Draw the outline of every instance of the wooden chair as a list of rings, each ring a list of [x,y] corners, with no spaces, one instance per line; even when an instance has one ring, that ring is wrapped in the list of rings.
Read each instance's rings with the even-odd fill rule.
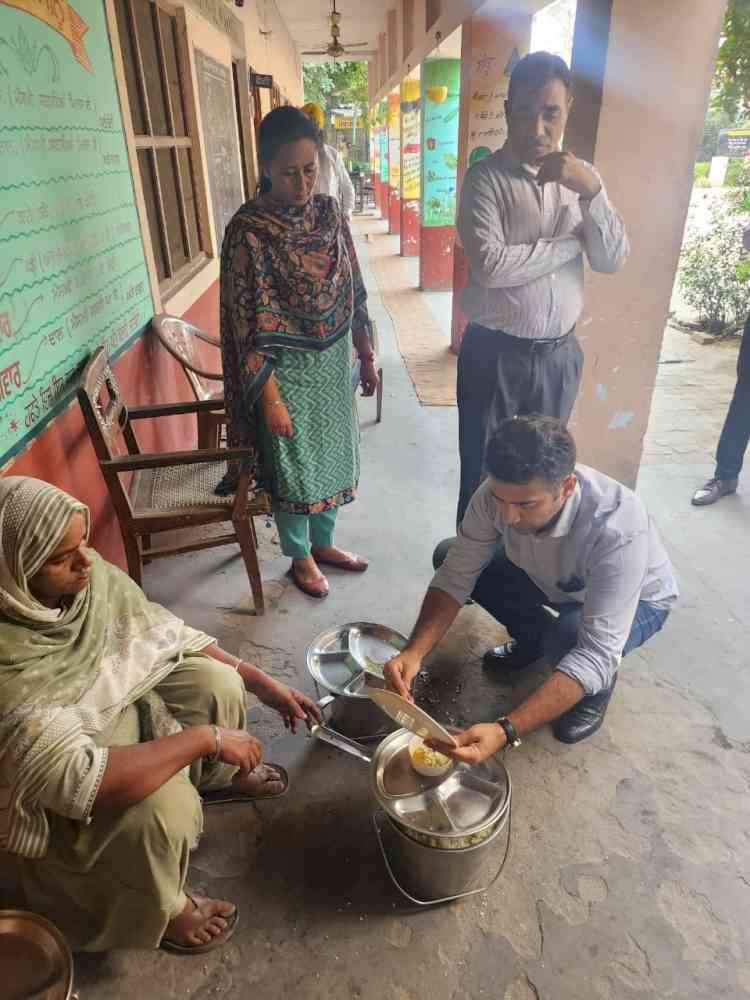
[[[99,347],[90,359],[82,375],[78,398],[109,494],[120,524],[130,577],[141,585],[143,560],[166,557],[237,542],[245,564],[257,615],[264,614],[264,600],[257,554],[257,539],[252,518],[270,512],[269,498],[265,493],[253,492],[251,479],[252,451],[246,448],[193,450],[170,453],[141,453],[132,421],[215,411],[222,406],[222,401],[213,399],[128,408],[122,399],[120,387],[112,371],[104,347]],[[232,521],[232,531],[219,535],[161,547],[151,546],[151,534]],[[235,496],[219,497],[212,492],[226,471],[228,460],[244,460]],[[130,472],[135,473],[126,489],[121,476]]]
[[[181,365],[196,400],[214,400],[223,403],[223,376],[220,372],[211,372],[202,368],[196,348],[196,339],[220,350],[220,340],[178,317],[167,314],[159,314],[152,319],[151,328],[162,345]],[[227,422],[223,406],[215,410],[200,412],[197,417],[198,433],[198,449],[218,448],[220,440],[221,428]],[[222,383],[220,388],[208,385],[206,381]]]

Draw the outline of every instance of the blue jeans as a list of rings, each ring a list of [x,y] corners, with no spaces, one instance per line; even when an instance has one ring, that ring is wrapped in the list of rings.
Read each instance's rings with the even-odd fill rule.
[[[750,437],[750,315],[746,321],[737,363],[737,378],[736,385],[717,448],[715,477],[721,479],[735,479],[739,476]]]

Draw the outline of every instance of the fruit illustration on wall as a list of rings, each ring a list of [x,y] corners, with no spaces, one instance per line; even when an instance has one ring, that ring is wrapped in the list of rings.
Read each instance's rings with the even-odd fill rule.
[[[438,103],[439,104],[444,103],[448,96],[448,87],[444,85],[436,85],[427,88],[427,93],[428,99],[434,103]]]
[[[435,138],[431,137],[426,140],[427,149],[431,150],[435,150],[437,144]]]

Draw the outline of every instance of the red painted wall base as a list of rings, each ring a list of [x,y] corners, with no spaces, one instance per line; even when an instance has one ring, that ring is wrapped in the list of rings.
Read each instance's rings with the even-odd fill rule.
[[[419,286],[421,290],[450,291],[453,286],[453,255],[455,239],[455,226],[445,226],[443,227],[421,227],[420,238],[420,265]]]
[[[389,199],[389,209],[388,213],[389,229],[389,234],[396,235],[400,234],[401,220],[401,201],[397,189],[388,187]]]
[[[400,251],[401,255],[411,257],[420,255],[420,204],[418,200],[401,201],[401,228],[400,232],[401,238]]]

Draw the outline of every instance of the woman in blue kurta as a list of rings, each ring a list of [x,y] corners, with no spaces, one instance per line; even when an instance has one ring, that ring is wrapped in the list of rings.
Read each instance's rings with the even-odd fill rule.
[[[333,539],[337,510],[354,499],[359,476],[359,433],[351,375],[352,341],[362,364],[361,384],[366,395],[374,393],[377,382],[364,289],[351,234],[335,199],[312,193],[317,176],[321,132],[296,108],[284,107],[273,110],[261,123],[259,146],[262,176],[258,197],[244,204],[226,228],[221,261],[221,334],[229,444],[257,447],[261,481],[270,489],[282,550],[292,561],[290,573],[297,586],[312,597],[326,597],[329,585],[318,564],[359,572],[368,568],[366,560],[335,547]]]

